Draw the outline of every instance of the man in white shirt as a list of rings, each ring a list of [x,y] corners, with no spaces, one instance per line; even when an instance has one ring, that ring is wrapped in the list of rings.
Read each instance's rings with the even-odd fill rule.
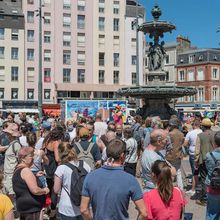
[[[103,134],[105,134],[107,129],[107,125],[106,123],[102,121],[102,115],[99,113],[97,113],[95,118],[94,129],[94,134],[98,137],[100,138]]]
[[[195,164],[194,166],[195,156],[195,148],[197,137],[198,134],[202,133],[202,130],[200,128],[200,122],[199,120],[195,120],[192,125],[193,130],[187,133],[187,134],[185,138],[184,144],[185,148],[187,145],[189,148],[189,162],[191,167],[193,179],[192,182],[192,189],[186,192],[186,193],[190,195],[194,195],[195,193],[195,188],[198,181],[198,175],[195,170]]]

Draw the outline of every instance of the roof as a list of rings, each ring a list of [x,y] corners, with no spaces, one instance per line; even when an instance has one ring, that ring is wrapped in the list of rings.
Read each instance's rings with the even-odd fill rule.
[[[9,15],[24,16],[23,14],[21,2],[19,1],[15,2],[11,2],[11,0],[6,0],[4,1],[0,1],[0,14]]]
[[[184,54],[188,54],[202,52],[218,52],[219,54],[220,50],[220,49],[216,48],[201,48],[199,49],[190,49],[192,50],[189,49],[183,52],[179,53],[179,55]]]

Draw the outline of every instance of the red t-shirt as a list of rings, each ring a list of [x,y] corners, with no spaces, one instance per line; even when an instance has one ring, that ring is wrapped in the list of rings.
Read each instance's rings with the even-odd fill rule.
[[[169,203],[165,204],[161,198],[157,189],[154,189],[144,194],[144,201],[147,208],[147,213],[148,219],[157,220],[180,220],[181,210],[182,208],[187,202],[181,190],[174,187],[173,190],[173,194]]]

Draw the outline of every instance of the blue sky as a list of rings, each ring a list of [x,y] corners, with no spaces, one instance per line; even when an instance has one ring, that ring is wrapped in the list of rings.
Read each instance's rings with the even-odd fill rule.
[[[148,21],[153,19],[151,14],[151,10],[156,2],[162,11],[162,16],[159,18],[162,20],[166,20],[172,23],[176,26],[176,30],[173,31],[172,34],[168,33],[165,36],[164,41],[174,41],[178,35],[187,36],[191,41],[192,45],[196,46],[200,48],[220,48],[220,33],[215,33],[220,25],[220,0],[139,0],[139,4],[140,3],[145,6],[146,12],[146,18]]]

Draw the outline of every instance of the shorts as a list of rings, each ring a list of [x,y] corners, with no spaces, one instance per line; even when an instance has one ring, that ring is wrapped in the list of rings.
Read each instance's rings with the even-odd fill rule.
[[[10,195],[11,195],[15,194],[13,190],[12,180],[13,174],[5,174],[4,172],[4,184],[5,192]]]

